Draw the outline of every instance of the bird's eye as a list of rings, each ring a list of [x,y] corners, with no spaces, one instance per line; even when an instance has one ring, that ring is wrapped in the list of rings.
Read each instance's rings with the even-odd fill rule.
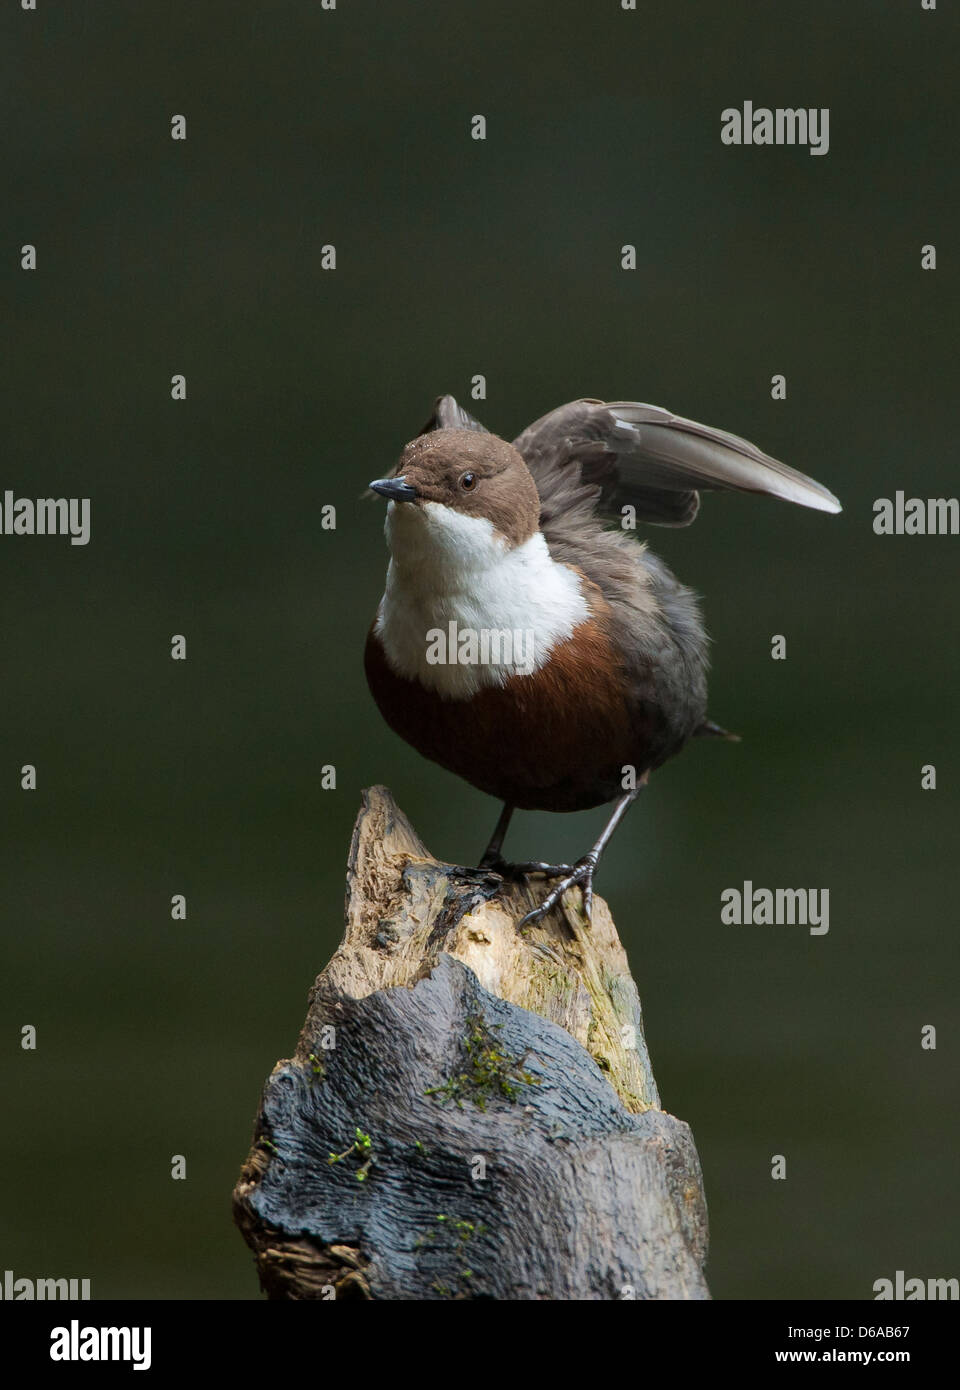
[[[462,490],[467,491],[473,490],[476,486],[478,480],[476,474],[472,472],[464,472],[459,479],[459,485]]]

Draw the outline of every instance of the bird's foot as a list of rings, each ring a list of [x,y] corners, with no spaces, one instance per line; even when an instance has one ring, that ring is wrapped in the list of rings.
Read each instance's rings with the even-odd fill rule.
[[[593,879],[600,856],[592,851],[574,864],[569,870],[552,889],[540,905],[526,914],[517,925],[518,929],[540,922],[560,901],[566,890],[576,885],[581,886],[583,898],[583,911],[588,923],[591,919],[593,896]]]
[[[572,874],[577,866],[565,864],[551,864],[539,861],[529,861],[518,863],[510,863],[497,854],[492,856],[485,855],[478,865],[478,869],[497,874],[509,881],[519,881],[528,876],[536,875],[548,878],[560,878]]]

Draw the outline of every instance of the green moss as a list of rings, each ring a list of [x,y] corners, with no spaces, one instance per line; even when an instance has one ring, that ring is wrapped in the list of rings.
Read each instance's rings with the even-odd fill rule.
[[[362,1183],[366,1180],[374,1159],[371,1151],[372,1147],[372,1140],[370,1135],[357,1128],[355,1132],[355,1142],[341,1154],[329,1153],[328,1162],[332,1164],[341,1162],[352,1156],[358,1157],[364,1160],[354,1175],[357,1181]]]
[[[413,1249],[427,1258],[435,1267],[437,1263],[443,1263],[448,1269],[451,1262],[457,1267],[451,1285],[443,1282],[438,1278],[429,1286],[435,1291],[446,1297],[462,1296],[475,1278],[475,1272],[467,1263],[467,1249],[470,1242],[486,1233],[487,1228],[483,1223],[464,1219],[456,1219],[444,1213],[435,1215],[435,1227],[424,1231],[414,1242]]]
[[[539,1079],[520,1067],[521,1059],[512,1057],[496,1046],[496,1042],[481,1016],[470,1016],[467,1021],[469,1029],[463,1041],[468,1067],[442,1084],[425,1090],[425,1095],[438,1095],[444,1101],[451,1099],[462,1109],[464,1100],[469,1099],[481,1111],[485,1110],[488,1100],[493,1096],[499,1095],[511,1101],[517,1101],[520,1085],[539,1085]]]

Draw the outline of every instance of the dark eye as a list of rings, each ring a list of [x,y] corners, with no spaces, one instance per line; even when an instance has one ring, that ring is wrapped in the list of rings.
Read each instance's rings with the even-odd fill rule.
[[[459,483],[460,488],[465,491],[471,491],[476,487],[478,480],[477,475],[472,472],[466,472],[460,476]]]

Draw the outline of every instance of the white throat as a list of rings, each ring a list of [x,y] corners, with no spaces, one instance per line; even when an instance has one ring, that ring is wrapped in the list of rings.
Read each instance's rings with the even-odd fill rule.
[[[375,628],[392,670],[452,699],[466,699],[485,687],[501,685],[514,676],[530,675],[544,664],[555,646],[570,637],[574,629],[591,615],[578,574],[553,560],[541,532],[512,549],[488,519],[466,515],[433,501],[415,505],[390,502],[385,527],[391,558]]]

